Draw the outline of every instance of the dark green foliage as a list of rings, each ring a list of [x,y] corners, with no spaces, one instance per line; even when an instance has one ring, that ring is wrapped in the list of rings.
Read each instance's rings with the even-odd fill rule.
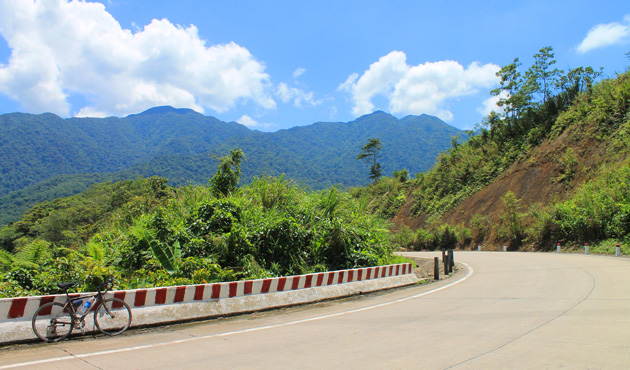
[[[202,204],[198,209],[196,213],[189,217],[186,223],[188,230],[195,234],[201,235],[205,235],[213,233],[217,233],[221,234],[229,232],[234,224],[240,221],[242,212],[239,206],[231,201],[226,199],[219,199],[211,202]]]
[[[414,250],[436,250],[453,249],[466,243],[470,243],[472,239],[471,230],[461,227],[456,227],[446,224],[441,224],[435,221],[431,221],[427,228],[419,228],[415,232],[406,227],[401,230],[394,239],[395,242],[398,247]]]
[[[142,228],[138,228],[131,231],[141,244],[142,243],[148,245],[155,257],[164,269],[170,274],[174,274],[178,272],[181,259],[181,248],[178,241],[177,241],[170,246],[156,238],[151,231]]]
[[[168,197],[166,179],[160,178],[152,178],[139,181],[127,181],[94,185],[82,194],[66,198],[60,198],[50,202],[43,202],[32,208],[23,215],[21,219],[0,230],[0,247],[10,252],[17,246],[35,239],[39,239],[65,247],[76,247],[87,242],[92,235],[98,230],[102,221],[106,219],[121,206],[138,207],[135,212],[140,212],[144,209],[158,203]],[[145,193],[151,194],[151,199],[145,198],[145,204],[134,203],[134,198]]]
[[[240,166],[242,161],[245,160],[245,154],[239,149],[235,149],[231,151],[229,156],[226,156],[219,159],[220,163],[216,173],[210,180],[210,184],[213,191],[216,196],[221,195],[226,196],[235,191],[237,187],[241,174]]]
[[[398,170],[394,171],[392,176],[397,179],[402,183],[403,183],[409,179],[409,175],[407,169],[402,169],[404,170]]]
[[[377,139],[368,139],[367,143],[361,147],[361,153],[357,156],[356,160],[361,160],[365,159],[370,165],[370,173],[369,177],[373,182],[377,182],[382,175],[382,170],[378,157],[379,153],[382,149],[382,145],[380,139],[376,138]]]
[[[510,190],[501,199],[505,210],[501,217],[501,224],[497,226],[500,239],[509,241],[511,248],[518,248],[525,237],[525,229],[523,223],[524,214],[520,212],[521,208],[520,204],[521,200],[517,198]]]
[[[0,168],[3,175],[0,179],[0,196],[61,174],[100,173],[118,171],[159,156],[169,155],[186,156],[202,153],[234,136],[246,136],[254,134],[244,126],[233,123],[225,123],[211,117],[207,117],[190,110],[177,110],[167,106],[122,118],[78,118],[62,119],[52,114],[33,115],[17,113],[0,115],[0,151],[7,154],[0,157]]]
[[[200,283],[295,274],[389,263],[393,259],[384,220],[366,214],[359,203],[334,187],[320,192],[308,191],[287,179],[264,176],[256,179],[249,185],[218,195],[211,187],[195,186],[170,188],[163,177],[95,185],[82,194],[39,205],[33,208],[18,221],[0,230],[5,249],[0,252],[0,286],[3,296],[57,293],[56,282],[64,280],[83,281],[82,290],[94,288],[95,281],[109,275],[116,276],[120,288],[130,288]]]
[[[5,225],[12,221],[18,220],[22,214],[34,205],[40,203],[58,198],[64,198],[87,190],[90,185],[111,181],[112,182],[123,180],[125,177],[108,174],[76,174],[74,175],[59,175],[39,183],[9,193],[0,197],[0,225]]]
[[[304,186],[319,190],[338,184],[342,186],[356,186],[368,183],[362,164],[354,160],[358,148],[372,137],[379,137],[384,147],[379,160],[383,173],[390,173],[398,168],[406,168],[413,173],[429,169],[438,153],[449,146],[450,137],[461,132],[432,116],[410,116],[399,119],[382,112],[376,112],[347,123],[321,123],[270,133],[252,131],[237,123],[227,123],[186,110],[161,107],[123,118],[82,118],[62,119],[54,115],[0,114],[0,152],[5,153],[0,160],[0,226],[16,220],[22,213],[37,203],[79,193],[94,183],[157,176],[168,178],[171,185],[206,184],[221,162],[213,156],[223,156],[237,146],[248,154],[248,160],[241,165],[243,183],[248,183],[261,174],[291,178]]]
[[[630,162],[627,160],[622,163],[602,168],[599,176],[583,185],[578,190],[569,200],[552,205],[546,210],[537,214],[537,218],[540,225],[538,231],[532,235],[539,243],[543,243],[547,240],[558,240],[580,242],[591,242],[609,239],[619,239],[627,240],[630,233],[630,184]]]

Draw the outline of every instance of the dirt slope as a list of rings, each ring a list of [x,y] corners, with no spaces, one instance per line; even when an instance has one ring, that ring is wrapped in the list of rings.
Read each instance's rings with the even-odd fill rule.
[[[452,225],[468,225],[472,217],[477,214],[487,217],[491,224],[498,224],[504,208],[501,198],[510,191],[515,194],[516,198],[521,199],[520,205],[524,210],[536,203],[543,205],[564,200],[576,186],[589,178],[589,174],[596,169],[607,150],[607,144],[596,140],[573,127],[566,131],[557,138],[545,142],[533,150],[531,155],[514,163],[497,178],[486,187],[465,200],[457,206],[445,213],[442,220]],[[408,201],[401,209],[393,220],[398,229],[404,224],[412,229],[425,226],[426,216],[412,217],[410,212],[413,201],[412,197],[408,197]],[[568,148],[572,150],[577,162],[574,172],[570,180],[561,179],[567,168],[563,160]],[[496,235],[492,234],[487,242],[492,242]]]

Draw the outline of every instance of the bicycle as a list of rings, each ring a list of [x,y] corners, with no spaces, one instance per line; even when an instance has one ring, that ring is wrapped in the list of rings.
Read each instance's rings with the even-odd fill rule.
[[[109,286],[113,287],[113,279],[109,278],[99,285],[97,293],[81,294],[71,297],[68,290],[77,284],[75,282],[63,283],[57,283],[58,287],[64,291],[66,295],[65,303],[50,302],[43,305],[36,311],[32,319],[32,328],[37,337],[43,341],[51,343],[60,341],[68,337],[74,329],[80,329],[85,334],[85,319],[90,312],[94,312],[94,324],[101,333],[112,336],[121,334],[129,328],[132,318],[131,311],[127,303],[117,298],[103,298],[109,290]]]

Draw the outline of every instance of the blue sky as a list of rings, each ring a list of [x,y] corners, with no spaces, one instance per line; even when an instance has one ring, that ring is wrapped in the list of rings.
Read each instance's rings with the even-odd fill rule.
[[[261,131],[272,131],[324,121],[349,121],[378,109],[400,116],[424,114],[436,115],[457,128],[470,129],[482,120],[491,105],[489,91],[498,86],[497,70],[519,56],[524,70],[530,66],[533,54],[546,45],[554,48],[558,68],[565,70],[581,66],[603,67],[606,77],[625,71],[630,64],[625,54],[630,51],[630,4],[626,1],[369,1],[293,1],[111,0],[98,3],[58,0],[32,1],[0,0],[0,113],[21,112],[35,113],[52,112],[62,116],[123,116],[161,105],[190,108],[225,121],[236,121]]]

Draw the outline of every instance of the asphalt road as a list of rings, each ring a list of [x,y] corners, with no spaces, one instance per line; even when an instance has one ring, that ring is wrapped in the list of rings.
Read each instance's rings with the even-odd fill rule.
[[[451,278],[432,284],[343,300],[277,311],[150,330],[136,330],[114,338],[88,336],[55,344],[21,345],[0,349],[0,368],[59,369],[440,369],[630,369],[630,259],[620,258],[546,253],[455,252],[456,261],[466,266]],[[436,254],[419,253],[415,256],[431,257]]]

